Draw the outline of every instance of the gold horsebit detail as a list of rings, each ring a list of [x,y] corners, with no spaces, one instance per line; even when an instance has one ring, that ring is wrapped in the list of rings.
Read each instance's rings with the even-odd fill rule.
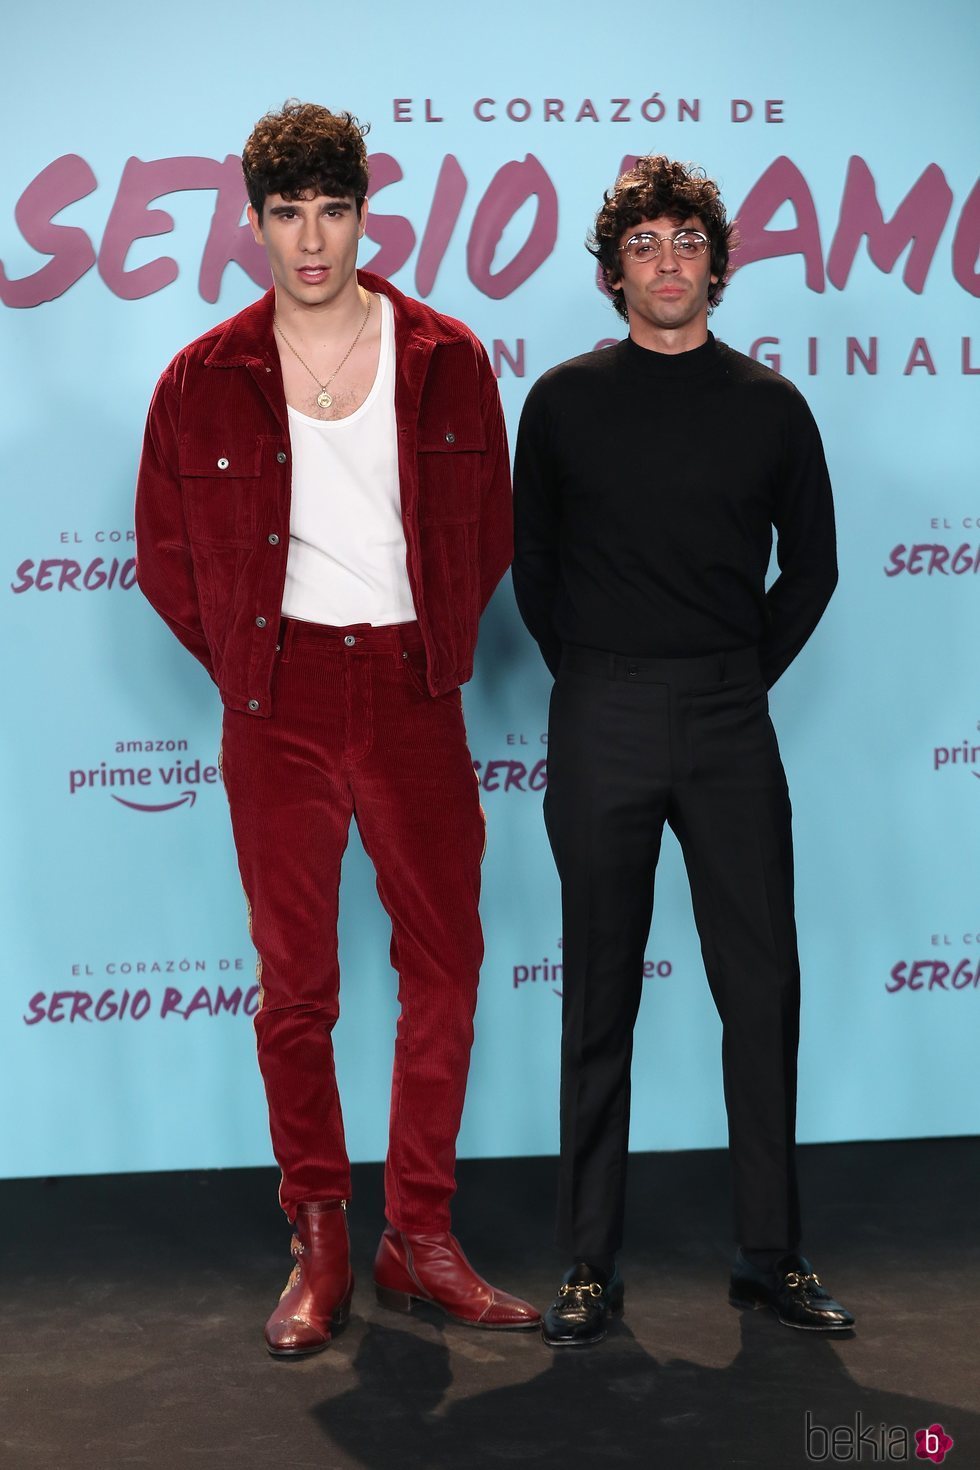
[[[821,1286],[818,1276],[814,1273],[802,1275],[794,1271],[787,1274],[785,1278],[785,1285],[792,1290],[803,1288],[810,1286]]]
[[[572,1294],[587,1294],[597,1298],[602,1296],[603,1288],[596,1282],[591,1282],[587,1284],[562,1284],[559,1288],[559,1296],[563,1297]]]

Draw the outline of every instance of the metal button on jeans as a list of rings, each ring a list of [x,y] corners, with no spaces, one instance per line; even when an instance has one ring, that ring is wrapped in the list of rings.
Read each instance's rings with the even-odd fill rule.
[[[347,647],[353,647],[356,642],[355,636],[351,635],[345,635],[344,642]]]

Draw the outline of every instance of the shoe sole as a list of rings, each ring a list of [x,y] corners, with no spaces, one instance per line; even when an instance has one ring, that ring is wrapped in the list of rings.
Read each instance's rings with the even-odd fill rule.
[[[266,1344],[267,1353],[274,1359],[283,1361],[296,1360],[316,1355],[323,1351],[329,1346],[332,1339],[332,1335],[319,1344],[314,1346],[294,1349],[284,1348],[274,1348]]]
[[[780,1324],[792,1329],[806,1331],[822,1333],[833,1333],[853,1331],[854,1324],[808,1324],[791,1321],[780,1315],[779,1310],[768,1303],[747,1299],[740,1299],[729,1296],[728,1300],[731,1306],[739,1310],[768,1310],[772,1312]]]
[[[444,1307],[433,1299],[409,1294],[382,1287],[376,1284],[376,1297],[379,1304],[387,1309],[404,1314],[410,1314],[416,1304],[422,1304],[430,1306],[442,1312],[448,1320],[461,1325],[491,1331],[521,1331],[540,1328],[541,1322],[540,1317],[534,1320],[510,1323],[496,1323],[462,1318],[451,1313]]]
[[[588,1338],[561,1340],[552,1339],[542,1332],[542,1341],[549,1347],[556,1350],[561,1349],[579,1349],[596,1345],[606,1339],[608,1332],[604,1328],[599,1334]]]

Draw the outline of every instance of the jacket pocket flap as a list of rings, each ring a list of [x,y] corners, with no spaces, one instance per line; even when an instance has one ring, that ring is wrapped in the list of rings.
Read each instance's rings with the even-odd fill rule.
[[[449,428],[437,436],[430,432],[420,433],[418,447],[419,453],[435,453],[482,452],[486,449],[485,437],[479,429],[463,428],[454,430]]]
[[[198,477],[219,478],[258,477],[261,471],[262,442],[259,438],[251,442],[223,444],[217,438],[209,445],[181,441],[179,445],[179,472],[181,477],[194,478]]]

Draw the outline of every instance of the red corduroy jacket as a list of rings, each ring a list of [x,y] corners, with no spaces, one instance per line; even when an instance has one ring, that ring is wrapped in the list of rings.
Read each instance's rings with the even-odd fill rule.
[[[205,665],[229,708],[267,717],[272,711],[271,684],[288,553],[292,467],[286,403],[273,329],[274,291],[196,340],[177,355],[161,377],[150,407],[139,470],[136,501],[137,576],[141,590],[183,644]],[[467,327],[404,295],[382,278],[359,271],[360,284],[391,299],[394,309],[399,477],[408,574],[426,652],[428,688],[433,695],[443,694],[471,677],[479,616],[513,557],[509,455],[498,389],[484,349]]]

